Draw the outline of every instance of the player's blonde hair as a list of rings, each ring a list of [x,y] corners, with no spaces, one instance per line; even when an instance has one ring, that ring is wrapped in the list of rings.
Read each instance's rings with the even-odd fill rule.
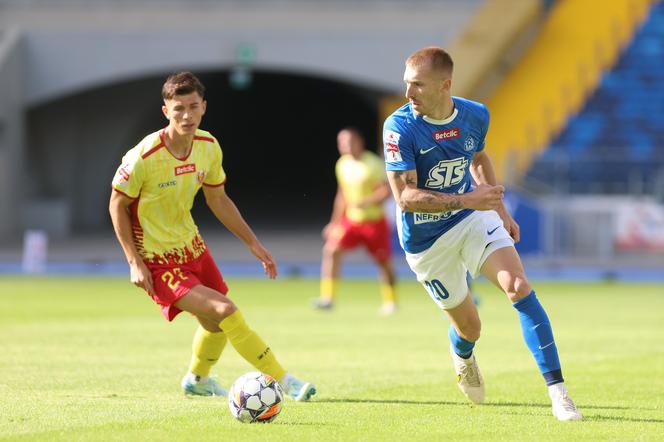
[[[451,77],[453,70],[453,61],[448,52],[439,47],[425,47],[411,54],[405,62],[406,66],[418,67],[425,66],[429,66],[434,70],[439,71]]]
[[[167,78],[162,88],[162,96],[164,100],[172,99],[175,95],[187,95],[196,91],[203,99],[205,91],[205,87],[197,77],[192,73],[187,71],[182,72],[174,73]]]

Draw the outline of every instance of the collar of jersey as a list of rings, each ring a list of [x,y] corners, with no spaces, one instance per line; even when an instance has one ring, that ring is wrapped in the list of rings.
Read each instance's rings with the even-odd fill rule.
[[[424,115],[422,117],[426,122],[437,125],[445,125],[451,123],[456,117],[458,113],[458,109],[455,107],[452,113],[448,118],[441,120],[434,119]]]

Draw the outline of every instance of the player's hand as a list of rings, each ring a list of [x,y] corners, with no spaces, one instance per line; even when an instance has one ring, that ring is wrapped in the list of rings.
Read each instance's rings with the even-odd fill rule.
[[[135,264],[130,264],[130,277],[131,283],[138,287],[143,289],[148,292],[148,294],[154,293],[153,282],[152,276],[150,271],[147,267],[144,262],[138,260]]]
[[[465,204],[466,208],[478,210],[497,210],[503,206],[503,199],[505,188],[501,185],[480,184],[471,192],[464,194]]]
[[[253,244],[249,248],[252,254],[260,260],[263,266],[265,274],[271,279],[275,279],[278,273],[276,263],[273,258],[269,251],[262,246],[263,245],[258,242]]]
[[[330,223],[326,224],[322,231],[322,235],[323,239],[327,240],[329,237],[331,233],[338,224],[339,223],[333,222],[328,222]]]
[[[518,224],[505,208],[504,204],[497,212],[501,218],[504,224],[505,229],[506,229],[516,244],[520,241],[520,227]]]

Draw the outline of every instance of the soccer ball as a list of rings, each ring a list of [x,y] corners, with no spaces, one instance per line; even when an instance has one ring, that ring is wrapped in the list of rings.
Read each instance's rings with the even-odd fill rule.
[[[283,392],[281,387],[274,378],[266,374],[259,372],[249,372],[239,377],[232,385],[228,397],[230,410],[233,416],[241,422],[246,423],[262,422],[265,423],[273,421],[281,411],[283,403]]]

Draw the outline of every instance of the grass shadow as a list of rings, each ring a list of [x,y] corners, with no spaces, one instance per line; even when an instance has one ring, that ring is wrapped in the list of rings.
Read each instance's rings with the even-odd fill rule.
[[[365,403],[388,404],[423,405],[444,405],[461,406],[476,405],[466,401],[423,401],[392,399],[378,400],[374,399],[336,398],[330,398],[326,399],[316,399],[315,402],[324,403]],[[530,402],[526,403],[512,402],[486,402],[479,405],[483,407],[527,407],[548,408],[552,407],[550,403],[534,403]],[[579,409],[584,410],[636,410],[655,411],[655,408],[633,407],[606,405],[579,405]],[[660,422],[657,419],[653,422]]]

